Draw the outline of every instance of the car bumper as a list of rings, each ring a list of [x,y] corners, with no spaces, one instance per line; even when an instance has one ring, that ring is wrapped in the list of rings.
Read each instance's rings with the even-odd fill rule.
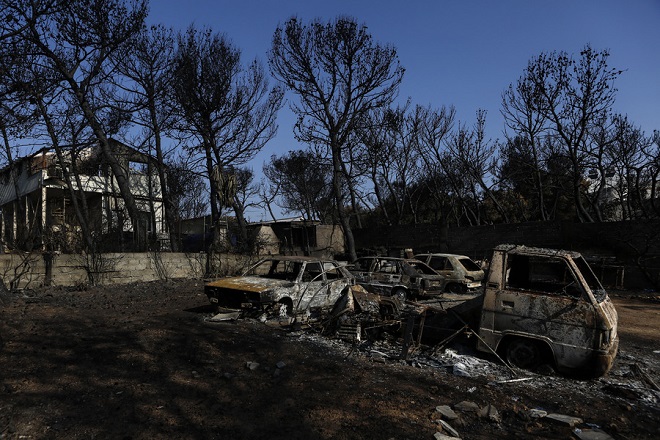
[[[594,358],[593,367],[593,371],[596,376],[601,376],[606,374],[612,367],[615,358],[618,352],[619,341],[618,336],[612,343],[609,349],[603,352],[599,352]]]
[[[246,292],[227,290],[223,290],[211,287],[207,287],[205,293],[210,303],[217,306],[233,309],[254,309],[261,308],[272,303],[268,301],[263,301],[262,295],[257,292]]]

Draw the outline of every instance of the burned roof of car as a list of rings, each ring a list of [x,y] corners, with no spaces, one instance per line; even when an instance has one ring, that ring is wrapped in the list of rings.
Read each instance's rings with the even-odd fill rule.
[[[329,262],[337,262],[330,258],[325,258],[306,256],[290,256],[274,256],[263,258],[263,260],[274,260],[283,261],[306,262],[316,262],[320,261]]]
[[[450,257],[463,258],[469,258],[465,255],[460,254],[444,253],[428,252],[425,252],[414,255],[417,257],[418,256],[430,255],[433,256]]]
[[[399,257],[379,256],[364,256],[357,259],[374,259],[389,260],[393,261],[414,262],[419,262],[423,263],[424,262],[416,258],[403,258]]]
[[[567,250],[544,248],[530,247],[522,245],[502,244],[495,247],[495,250],[505,251],[511,254],[532,254],[548,256],[559,256],[575,258],[581,256],[579,252]]]

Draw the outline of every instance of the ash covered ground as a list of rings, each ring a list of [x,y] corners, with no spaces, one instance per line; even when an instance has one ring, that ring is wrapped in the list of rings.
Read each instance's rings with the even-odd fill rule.
[[[567,439],[602,431],[615,439],[660,439],[660,339],[660,302],[654,293],[620,292],[612,295],[619,314],[620,351],[612,371],[602,378],[585,380],[551,374],[513,371],[487,355],[475,353],[464,337],[445,348],[419,346],[407,360],[401,359],[401,340],[393,337],[354,344],[321,336],[317,327],[305,325],[295,331],[275,320],[208,321],[213,314],[199,280],[178,280],[77,290],[51,288],[3,294],[0,304],[0,439],[278,439],[363,439],[433,439],[436,433],[468,439],[516,438],[523,439]],[[543,414],[569,415],[569,420],[557,420]]]

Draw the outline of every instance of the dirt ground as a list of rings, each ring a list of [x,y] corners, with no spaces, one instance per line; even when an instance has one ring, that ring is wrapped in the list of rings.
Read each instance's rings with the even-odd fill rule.
[[[438,420],[443,419],[464,439],[568,439],[600,429],[615,439],[660,439],[660,393],[652,389],[660,383],[660,302],[656,295],[613,294],[619,314],[620,352],[612,372],[600,379],[582,380],[546,373],[512,372],[493,359],[472,353],[469,345],[461,344],[445,350],[421,346],[408,361],[399,359],[400,343],[397,339],[356,345],[320,336],[313,326],[294,331],[276,322],[251,319],[217,323],[207,321],[212,314],[200,281],[181,280],[77,290],[52,288],[1,295],[0,310],[0,439],[433,439],[436,432],[452,435]],[[582,423],[573,427],[535,416],[541,411],[582,418]],[[435,411],[442,404],[453,408],[458,418]]]

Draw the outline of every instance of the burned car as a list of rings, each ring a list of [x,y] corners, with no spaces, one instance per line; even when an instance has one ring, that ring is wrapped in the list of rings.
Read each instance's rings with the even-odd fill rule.
[[[537,248],[513,245],[499,245],[494,250],[484,295],[479,331],[478,350],[499,351],[508,362],[521,368],[533,368],[542,362],[549,362],[559,371],[580,371],[598,377],[610,370],[618,350],[618,314],[606,291],[581,254],[571,251]]]
[[[294,314],[332,307],[343,291],[354,284],[354,279],[350,273],[336,261],[310,257],[290,256],[282,256],[263,259],[250,268],[241,276],[224,278],[205,284],[205,293],[212,304],[224,309],[237,309],[253,311],[269,310],[283,314]]]
[[[429,301],[401,303],[394,298],[364,294],[360,292],[347,292],[332,310],[326,328],[342,339],[355,340],[368,336],[366,330],[382,328],[403,330],[404,347],[401,354],[408,355],[407,346],[415,341],[442,344],[462,333],[478,336],[472,339],[478,351],[497,354],[507,365],[523,369],[534,370],[541,366],[549,366],[561,373],[592,377],[601,377],[611,369],[617,354],[619,344],[617,311],[606,291],[582,255],[573,251],[504,244],[494,247],[487,282],[483,290],[471,293],[444,293]]]
[[[348,267],[351,273],[355,276],[356,282],[364,287],[370,292],[382,295],[397,297],[401,302],[410,299],[421,299],[442,294],[447,280],[426,264],[419,260],[390,257],[380,257],[372,256],[359,258]]]
[[[415,255],[415,258],[426,263],[437,272],[446,278],[446,291],[454,293],[465,293],[481,289],[484,277],[484,272],[481,267],[468,257],[463,255],[444,253],[426,253]]]

